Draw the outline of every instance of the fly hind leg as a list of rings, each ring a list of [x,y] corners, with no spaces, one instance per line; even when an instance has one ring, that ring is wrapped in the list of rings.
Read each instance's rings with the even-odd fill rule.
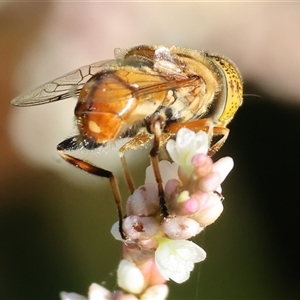
[[[74,137],[67,139],[60,143],[57,147],[58,152],[63,159],[74,166],[91,174],[109,179],[110,184],[115,202],[117,207],[118,212],[119,224],[119,231],[123,239],[126,240],[126,236],[122,228],[123,222],[122,200],[117,181],[115,177],[111,171],[98,167],[93,165],[88,162],[70,155],[65,153],[65,151],[70,150],[74,150],[80,148],[80,146],[77,141],[79,137]]]

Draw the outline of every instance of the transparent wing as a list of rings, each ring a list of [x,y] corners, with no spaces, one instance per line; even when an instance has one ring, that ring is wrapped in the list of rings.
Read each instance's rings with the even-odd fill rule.
[[[124,85],[116,84],[114,77],[115,73],[112,77],[106,76],[102,81],[103,86],[101,100],[103,102],[116,102],[128,98],[133,92],[135,97],[140,96],[151,98],[156,93],[172,89],[193,86],[200,77],[196,76],[188,77],[173,60],[171,55],[168,49],[164,47],[159,48],[155,52],[150,49],[151,55],[145,53],[143,48],[139,47],[126,56],[126,51],[116,49],[115,60],[109,60],[97,62],[80,68],[42,85],[33,90],[14,98],[10,103],[16,106],[32,106],[44,104],[67,99],[78,96],[83,86],[91,77],[100,72],[106,70],[115,70],[120,81]],[[127,66],[133,68],[123,74],[118,72],[118,67],[125,71]],[[146,69],[155,69],[158,74],[148,73]],[[162,77],[168,75],[168,79]]]
[[[104,68],[109,66],[116,65],[116,61],[112,60],[106,60],[87,65],[66,74],[58,78],[40,86],[32,90],[13,99],[10,103],[16,106],[34,106],[67,99],[78,96],[84,84],[94,75],[100,71]]]

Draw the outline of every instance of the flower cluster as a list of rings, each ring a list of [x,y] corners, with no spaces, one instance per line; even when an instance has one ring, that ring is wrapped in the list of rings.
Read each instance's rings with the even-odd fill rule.
[[[165,201],[169,213],[168,217],[162,216],[158,195],[158,189],[152,166],[147,168],[145,184],[134,191],[127,201],[126,206],[126,217],[123,224],[123,231],[127,237],[126,241],[122,240],[118,228],[118,223],[114,224],[111,231],[114,237],[123,242],[123,258],[119,265],[117,273],[118,279],[118,284],[123,291],[113,294],[94,284],[90,287],[89,299],[98,299],[139,300],[154,299],[161,300],[166,299],[168,292],[165,282],[170,279],[178,283],[182,283],[188,279],[195,263],[203,261],[206,257],[206,252],[200,247],[188,239],[197,235],[207,226],[213,223],[223,211],[221,184],[233,167],[233,160],[229,157],[222,158],[214,163],[207,153],[209,149],[209,138],[207,133],[201,131],[197,133],[183,127],[177,134],[176,141],[169,140],[166,147],[173,162],[163,161],[158,162],[163,184]],[[66,293],[61,295],[63,300],[73,299]],[[101,294],[101,297],[90,296]]]

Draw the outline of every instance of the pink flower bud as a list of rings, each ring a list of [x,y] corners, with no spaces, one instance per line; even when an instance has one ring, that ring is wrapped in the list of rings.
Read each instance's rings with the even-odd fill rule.
[[[171,239],[181,239],[181,240],[190,238],[198,234],[203,228],[201,227],[200,226],[198,222],[190,218],[186,217],[182,217],[178,216],[180,217],[169,218],[165,219],[162,224],[162,228],[165,234]]]
[[[158,198],[158,194],[157,185],[156,183],[146,183],[146,184],[142,186],[135,190],[133,194],[128,198],[126,206],[126,210],[128,215],[132,215],[131,214],[139,216],[149,216],[154,215],[158,213],[160,209]]]
[[[149,239],[156,235],[160,227],[160,225],[158,221],[153,217],[140,217],[133,215],[130,216],[124,219],[123,224],[123,229],[124,233],[128,236],[129,239],[134,240],[138,239],[145,240]]]
[[[223,205],[221,200],[219,196],[214,193],[210,193],[209,195],[209,199],[199,210],[199,211],[192,216],[191,217],[195,220],[200,223],[202,227],[208,226],[209,225],[213,223],[219,217],[223,210]]]

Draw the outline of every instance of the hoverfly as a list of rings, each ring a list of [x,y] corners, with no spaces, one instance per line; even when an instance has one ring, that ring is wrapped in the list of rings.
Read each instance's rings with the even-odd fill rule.
[[[47,83],[31,91],[12,100],[12,104],[18,106],[30,106],[44,104],[62,100],[78,96],[75,113],[78,130],[78,135],[68,138],[57,145],[57,149],[62,158],[73,165],[92,174],[109,179],[118,211],[121,237],[126,238],[122,231],[122,222],[123,218],[120,192],[114,176],[112,172],[65,153],[69,150],[74,150],[82,148],[93,149],[104,146],[117,139],[132,138],[118,150],[129,189],[133,193],[134,185],[124,155],[127,151],[139,148],[153,138],[153,143],[150,156],[158,186],[161,209],[164,218],[169,214],[164,201],[164,194],[158,164],[157,155],[160,147],[182,127],[187,127],[192,130],[197,131],[202,130],[211,132],[212,136],[221,135],[220,139],[210,147],[209,155],[214,154],[225,142],[229,133],[227,126],[242,103],[243,92],[241,75],[233,63],[228,59],[215,54],[172,46],[149,46],[143,45],[124,50],[115,49],[115,60],[101,61],[85,66]]]

